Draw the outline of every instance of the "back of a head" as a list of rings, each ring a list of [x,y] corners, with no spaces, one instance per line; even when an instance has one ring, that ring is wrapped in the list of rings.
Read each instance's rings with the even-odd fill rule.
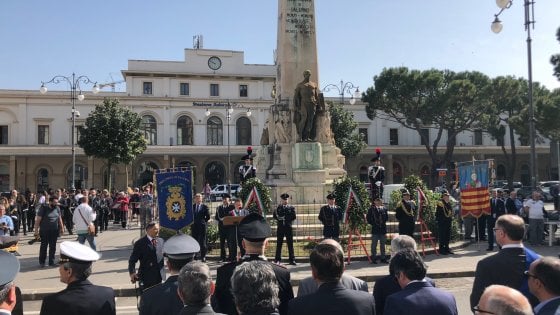
[[[317,279],[322,282],[338,282],[344,270],[344,261],[342,253],[337,247],[329,244],[318,244],[313,250],[310,255],[310,264]]]
[[[492,285],[487,287],[482,295],[478,306],[485,311],[491,312],[497,315],[532,315],[533,313],[532,307],[526,297],[518,291],[509,287],[501,285]]]
[[[415,250],[417,249],[417,245],[414,239],[411,237],[407,235],[399,235],[397,236],[391,240],[391,253],[395,253],[403,249],[408,248]]]
[[[278,295],[279,291],[278,282],[271,265],[264,261],[255,260],[243,263],[236,267],[231,279],[231,289],[234,299],[235,305],[241,314],[271,313],[277,310],[280,303]]]
[[[320,242],[319,244],[327,244],[336,247],[344,256],[344,251],[342,247],[339,242],[335,241],[337,240],[327,238]]]
[[[197,261],[192,261],[181,268],[178,278],[178,286],[185,305],[203,305],[208,304],[212,289],[212,284],[209,267],[204,263]]]
[[[548,293],[555,296],[560,296],[560,259],[552,257],[543,257],[535,262],[534,271],[534,276],[538,278]]]
[[[410,248],[405,248],[396,253],[390,260],[390,268],[395,276],[399,274],[399,273],[403,273],[409,280],[421,280],[425,278],[427,270],[427,267],[418,253],[414,249]]]
[[[521,217],[517,215],[506,214],[499,217],[496,222],[496,228],[504,229],[502,230],[510,240],[516,242],[521,242],[525,234],[525,223]]]

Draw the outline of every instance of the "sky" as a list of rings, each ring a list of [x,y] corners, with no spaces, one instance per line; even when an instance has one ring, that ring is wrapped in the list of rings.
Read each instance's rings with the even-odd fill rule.
[[[244,51],[246,64],[273,64],[273,52],[276,48],[278,2],[271,0],[171,0],[157,1],[135,0],[110,0],[87,1],[65,0],[0,0],[0,89],[14,89],[37,90],[43,81],[47,81],[56,75],[86,75],[93,81],[104,83],[120,81],[129,59],[184,61],[184,48],[193,48],[193,35],[203,35],[203,48]],[[510,75],[527,78],[527,51],[523,0],[514,0],[512,6],[500,15],[503,25],[502,33],[494,34],[489,28],[498,10],[494,0],[343,0],[316,0],[315,5],[320,88],[330,84],[351,83],[362,91],[373,85],[373,78],[385,68],[405,66],[411,69],[449,69],[455,71],[479,71],[491,77]],[[542,0],[535,3],[535,27],[532,31],[533,79],[551,89],[560,88],[560,82],[552,74],[551,55],[560,53],[560,44],[556,38],[556,31],[560,26],[560,0]],[[49,86],[49,90],[67,90],[67,84],[57,86]],[[332,88],[325,96],[337,96],[339,92]],[[116,91],[125,91],[125,83],[116,85]]]

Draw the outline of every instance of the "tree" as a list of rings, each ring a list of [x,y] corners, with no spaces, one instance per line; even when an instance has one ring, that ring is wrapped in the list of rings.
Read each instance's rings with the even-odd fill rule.
[[[560,54],[556,54],[552,56],[551,57],[551,62],[554,66],[554,74],[560,81]],[[560,28],[558,28],[556,35],[558,41],[560,42]]]
[[[438,70],[434,69],[422,71],[401,67],[384,69],[380,74],[374,77],[374,86],[367,89],[362,100],[367,101],[366,111],[369,119],[377,117],[400,123],[403,127],[417,131],[432,161],[431,180],[431,185],[435,186],[437,179],[437,168],[444,167],[450,168],[456,140],[458,134],[475,126],[491,108],[487,96],[489,84],[489,77],[479,72],[463,72],[457,73],[447,70]],[[439,144],[445,132],[447,133],[446,147],[443,154],[439,154]],[[430,144],[429,137],[422,130],[426,128],[436,129],[436,136]]]
[[[557,89],[547,95],[549,97],[542,97],[536,101],[535,119],[537,122],[536,127],[543,136],[555,141],[560,142],[560,126],[558,123],[560,120],[560,89]]]
[[[128,164],[132,162],[137,156],[145,151],[148,146],[141,129],[141,117],[127,108],[120,106],[118,100],[106,98],[102,104],[98,104],[90,114],[86,120],[85,125],[81,132],[78,144],[84,151],[87,156],[92,156],[106,161],[108,172],[108,179],[109,191],[111,188],[111,179],[112,165],[121,163]]]
[[[340,104],[331,103],[329,105],[329,111],[331,118],[331,128],[333,132],[336,146],[341,149],[341,153],[347,158],[357,156],[367,145],[364,140],[363,135],[357,132],[358,123],[354,119],[353,113],[343,108]]]

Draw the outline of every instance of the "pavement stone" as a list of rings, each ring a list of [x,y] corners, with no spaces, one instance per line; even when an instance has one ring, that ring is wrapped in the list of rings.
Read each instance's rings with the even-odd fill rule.
[[[127,268],[128,264],[128,259],[132,250],[132,244],[140,235],[140,228],[124,229],[111,225],[109,230],[99,234],[96,240],[98,250],[102,255],[101,259],[93,264],[93,272],[89,279],[95,284],[112,287],[115,291],[117,296],[135,296],[135,286],[130,281]],[[38,261],[39,243],[30,245],[26,242],[33,236],[22,236],[19,247],[21,270],[15,281],[22,291],[24,300],[38,300],[49,294],[62,290],[67,286],[59,281],[58,266],[41,268]],[[435,278],[472,277],[477,263],[481,259],[496,252],[486,252],[487,243],[458,242],[451,245],[456,254],[444,256],[434,254],[432,250],[426,252],[425,261],[428,266],[428,276]],[[388,274],[388,264],[370,264],[366,259],[358,257],[346,266],[346,272],[371,283],[377,279]],[[311,275],[308,262],[304,261],[296,266],[286,266],[291,272],[292,285],[297,286],[300,280]],[[559,246],[539,246],[531,248],[543,256],[557,256],[560,251]],[[207,262],[211,269],[214,276],[217,268],[222,264],[217,262],[217,257],[209,257]],[[59,241],[66,240],[75,240],[77,236],[65,234]],[[56,260],[60,250],[57,246]]]

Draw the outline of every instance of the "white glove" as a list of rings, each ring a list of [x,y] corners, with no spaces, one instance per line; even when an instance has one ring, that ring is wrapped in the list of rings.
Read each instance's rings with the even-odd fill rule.
[[[376,181],[375,184],[376,186],[380,187],[381,185],[381,181]]]

